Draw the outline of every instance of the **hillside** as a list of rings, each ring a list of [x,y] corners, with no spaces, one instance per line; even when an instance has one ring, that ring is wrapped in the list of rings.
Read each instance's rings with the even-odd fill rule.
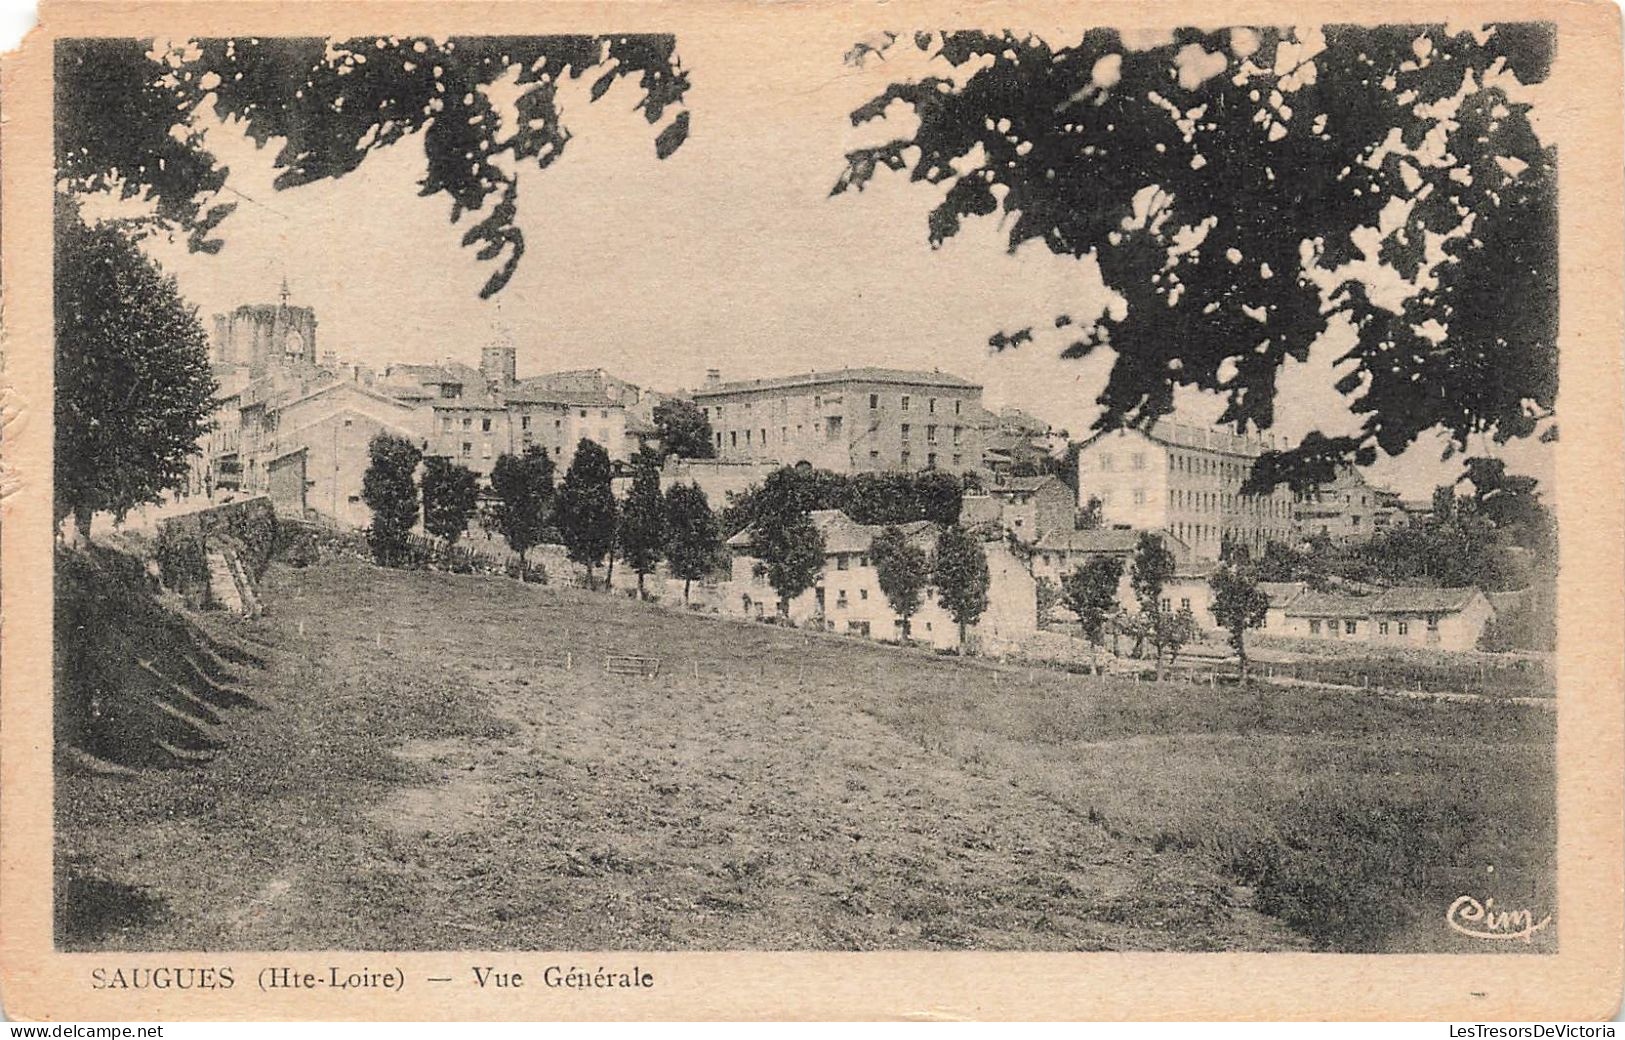
[[[240,626],[264,642],[267,667],[243,681],[273,711],[235,714],[225,748],[199,769],[116,779],[69,770],[59,779],[58,838],[65,883],[126,894],[104,913],[60,924],[72,948],[1107,949],[1451,948],[1444,907],[1491,862],[1507,877],[1550,877],[1552,720],[1546,712],[1507,705],[1453,705],[1268,689],[1214,690],[1028,672],[677,612],[583,591],[341,563],[305,569],[272,568],[264,588],[267,616]],[[656,678],[605,675],[603,654],[650,653],[663,659]],[[1494,734],[1493,755],[1456,746],[1465,732]]]

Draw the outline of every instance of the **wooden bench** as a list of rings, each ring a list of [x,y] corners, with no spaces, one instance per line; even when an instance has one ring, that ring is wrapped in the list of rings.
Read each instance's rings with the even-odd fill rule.
[[[660,667],[660,658],[636,655],[606,655],[604,662],[604,671],[609,674],[618,675],[633,675],[651,677],[658,675]]]

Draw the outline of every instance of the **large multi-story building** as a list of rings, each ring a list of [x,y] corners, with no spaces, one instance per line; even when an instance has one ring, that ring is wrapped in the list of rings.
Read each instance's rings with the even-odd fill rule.
[[[1300,535],[1305,538],[1323,537],[1339,544],[1367,541],[1374,535],[1407,522],[1406,513],[1396,492],[1369,484],[1355,467],[1343,467],[1333,481],[1297,495],[1294,505],[1294,516]]]
[[[718,459],[727,461],[809,465],[842,473],[934,469],[958,474],[980,467],[982,431],[974,417],[982,413],[980,385],[948,373],[871,368],[851,368],[779,378],[724,382],[714,369],[703,387],[692,395],[711,425]]]
[[[1226,538],[1241,542],[1258,552],[1270,541],[1291,542],[1295,537],[1292,494],[1283,487],[1264,495],[1243,495],[1241,489],[1257,456],[1274,445],[1264,440],[1163,420],[1146,430],[1118,430],[1080,448],[1078,459],[1079,499],[1099,498],[1104,526],[1169,531],[1201,559],[1216,559]]]

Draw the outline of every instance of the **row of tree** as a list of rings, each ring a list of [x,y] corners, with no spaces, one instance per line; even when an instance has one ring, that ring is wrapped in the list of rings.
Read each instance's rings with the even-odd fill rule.
[[[1154,649],[1159,677],[1174,663],[1183,647],[1197,638],[1201,630],[1193,612],[1185,605],[1174,611],[1164,600],[1163,592],[1175,573],[1176,560],[1159,535],[1143,531],[1128,565],[1130,585],[1138,611],[1125,610],[1118,602],[1124,566],[1122,557],[1099,555],[1063,578],[1058,600],[1077,616],[1084,633],[1099,653],[1109,628],[1115,639],[1125,635],[1135,640],[1132,653],[1139,657],[1147,644]],[[1245,632],[1262,624],[1269,606],[1268,596],[1260,586],[1262,571],[1243,544],[1226,545],[1219,566],[1208,580],[1212,592],[1211,611],[1237,653],[1243,678],[1247,672]]]
[[[644,580],[665,559],[673,575],[684,580],[686,601],[691,583],[717,567],[721,545],[720,529],[703,492],[693,485],[677,485],[661,493],[658,454],[642,451],[633,460],[633,482],[625,503],[617,503],[612,490],[613,466],[603,446],[582,438],[560,485],[554,486],[555,467],[545,449],[533,446],[518,454],[499,455],[491,472],[492,521],[523,563],[529,550],[555,534],[564,545],[570,560],[586,568],[589,587],[595,583],[595,569],[608,563],[607,584],[617,555],[637,573],[639,594],[644,594]],[[409,559],[409,538],[421,515],[424,530],[451,546],[462,536],[480,509],[479,480],[473,471],[441,457],[426,457],[408,440],[384,434],[372,439],[362,498],[374,515],[368,539],[378,562],[396,566]]]

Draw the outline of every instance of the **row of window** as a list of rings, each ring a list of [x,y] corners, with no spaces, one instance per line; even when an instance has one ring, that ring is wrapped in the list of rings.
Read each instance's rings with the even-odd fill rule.
[[[1354,620],[1345,620],[1341,622],[1334,619],[1327,619],[1324,623],[1326,632],[1333,636],[1339,635],[1340,629],[1343,634],[1358,635],[1358,622]],[[1405,636],[1409,634],[1409,620],[1399,620],[1392,623],[1397,629],[1397,636]],[[1312,635],[1322,634],[1323,624],[1321,619],[1310,619],[1309,630]],[[1390,635],[1390,621],[1377,621],[1378,634],[1382,636]],[[1426,620],[1427,631],[1435,634],[1440,626],[1437,618],[1431,617]]]
[[[708,421],[714,419],[720,421],[725,415],[725,405],[718,404],[714,406],[707,405],[702,407],[702,411]],[[780,398],[773,402],[778,414],[787,414],[791,398]],[[912,407],[912,395],[900,395],[898,408],[902,411],[910,411]],[[880,406],[880,394],[871,392],[868,396],[868,406],[870,410],[878,410]],[[939,399],[935,397],[927,398],[927,414],[938,414]],[[823,395],[814,395],[812,408],[816,411],[822,409],[824,401]],[[963,401],[955,398],[952,402],[954,415],[962,414]],[[753,413],[753,402],[742,402],[741,408],[744,414],[749,415]],[[832,403],[838,403],[840,398],[831,398]]]

